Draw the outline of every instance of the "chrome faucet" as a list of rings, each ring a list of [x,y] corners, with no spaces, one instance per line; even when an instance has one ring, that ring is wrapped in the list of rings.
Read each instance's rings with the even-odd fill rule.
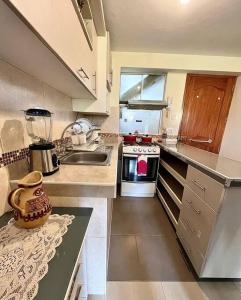
[[[91,141],[89,141],[91,137],[93,132],[96,131],[100,131],[101,129],[101,128],[95,126],[95,125],[92,125],[96,127],[91,128],[87,133],[86,132],[86,138],[90,145],[95,142],[95,140]],[[61,140],[63,139],[66,132],[66,131],[74,125],[76,124],[81,126],[79,122],[76,121],[71,123],[67,126],[64,129],[61,136]],[[65,152],[67,148],[73,149],[73,144],[71,143],[72,144],[65,145],[65,147],[63,148],[65,148],[63,152]],[[83,131],[82,127],[81,129],[82,131],[78,134],[81,135],[85,134]]]
[[[76,124],[76,125],[80,125],[79,124],[78,122],[73,122],[71,123],[67,126],[65,128],[62,133],[61,137],[61,141],[63,139],[66,132],[69,128]]]

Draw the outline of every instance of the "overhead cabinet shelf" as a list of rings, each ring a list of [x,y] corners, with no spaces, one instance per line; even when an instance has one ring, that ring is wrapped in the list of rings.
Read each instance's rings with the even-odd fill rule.
[[[55,49],[48,43],[41,33],[37,31],[29,21],[15,6],[16,2],[20,6],[26,4],[20,1],[13,1],[5,0],[0,2],[0,38],[1,42],[0,53],[1,58],[29,74],[57,89],[72,98],[87,99],[95,100],[96,98],[95,93],[88,86],[83,75],[78,69],[81,70],[81,66],[74,68],[72,64],[66,59]],[[43,13],[45,15],[49,12],[38,11],[38,15]],[[33,2],[29,2],[25,5],[32,5]],[[75,12],[73,7],[72,6],[73,12]],[[59,26],[59,24],[54,25]]]

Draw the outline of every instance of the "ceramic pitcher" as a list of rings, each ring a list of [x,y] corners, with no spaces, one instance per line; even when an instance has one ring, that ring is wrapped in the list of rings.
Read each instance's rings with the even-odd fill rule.
[[[47,220],[51,212],[52,207],[51,206],[48,198],[43,189],[42,183],[43,179],[42,173],[38,171],[33,171],[26,176],[18,182],[18,188],[11,192],[8,199],[9,204],[14,208],[14,218],[18,226],[25,228],[33,228],[38,227],[44,224]]]

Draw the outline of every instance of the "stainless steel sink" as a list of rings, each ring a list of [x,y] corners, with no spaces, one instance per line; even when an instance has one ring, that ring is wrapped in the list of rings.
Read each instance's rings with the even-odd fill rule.
[[[102,150],[97,150],[93,152],[84,152],[72,151],[67,154],[60,159],[61,163],[61,164],[78,165],[96,165],[105,166],[110,164],[111,155],[112,151],[112,147],[104,147],[104,149]]]

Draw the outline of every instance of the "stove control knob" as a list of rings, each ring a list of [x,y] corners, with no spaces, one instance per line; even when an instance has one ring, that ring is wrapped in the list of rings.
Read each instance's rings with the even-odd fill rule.
[[[133,151],[136,152],[137,152],[137,148],[134,148]]]
[[[156,152],[156,150],[157,149],[153,148],[153,152]]]
[[[142,152],[142,149],[140,148],[137,150],[140,152]]]
[[[146,152],[146,149],[143,149],[143,152]]]
[[[152,149],[148,149],[148,152],[152,152]]]

